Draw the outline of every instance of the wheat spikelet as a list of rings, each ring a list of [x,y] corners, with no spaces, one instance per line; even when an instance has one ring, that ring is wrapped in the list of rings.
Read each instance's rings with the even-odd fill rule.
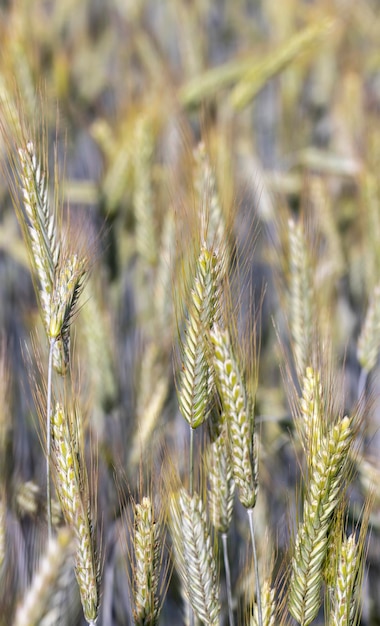
[[[60,245],[56,236],[57,231],[55,221],[54,213],[50,210],[48,198],[47,182],[36,155],[33,143],[29,142],[25,149],[20,148],[18,152],[21,167],[20,174],[24,205],[28,221],[27,229],[33,265],[37,273],[40,287],[39,292],[41,306],[44,323],[47,331],[50,325],[50,305],[53,289],[55,273],[58,263],[60,251]]]
[[[221,533],[227,533],[231,523],[233,513],[234,493],[235,484],[233,478],[232,463],[225,430],[210,445],[208,450],[207,461],[209,489],[208,494],[208,501],[210,518],[211,522],[216,530]]]
[[[14,626],[37,626],[39,625],[49,606],[51,597],[54,589],[58,581],[63,568],[72,551],[72,534],[67,527],[58,531],[57,535],[54,539],[50,539],[46,552],[36,572],[33,577],[31,585],[21,603],[17,609],[14,622]]]
[[[161,558],[161,551],[159,537],[159,526],[154,517],[153,507],[150,498],[144,497],[141,503],[135,505],[135,525],[133,542],[134,548],[134,560],[133,577],[134,617],[136,626],[153,626],[158,623],[159,608],[158,586],[159,582]]]
[[[203,247],[198,259],[187,322],[185,340],[182,346],[183,360],[178,397],[180,410],[192,429],[199,427],[207,417],[207,407],[210,390],[210,379],[208,359],[207,331],[215,318],[214,281],[215,256],[208,249]]]
[[[304,374],[306,366],[310,361],[310,354],[314,319],[313,292],[313,285],[307,244],[304,231],[301,223],[296,224],[291,218],[288,223],[289,235],[290,267],[290,322],[291,334],[293,341],[294,358],[297,372],[300,376]]]
[[[378,357],[380,346],[380,283],[374,289],[358,341],[357,353],[360,364],[367,372],[371,371],[375,365]]]
[[[186,590],[186,594],[195,614],[201,621],[209,626],[215,626],[219,623],[220,605],[218,595],[217,569],[203,503],[197,494],[190,496],[182,487],[178,493],[172,496],[170,503],[171,528],[175,554],[175,562]]]
[[[83,444],[81,430],[81,419],[76,410],[66,413],[58,403],[52,418],[52,442],[56,474],[55,479],[56,489],[66,521],[71,528],[77,540],[76,561],[75,570],[79,588],[84,615],[88,623],[94,623],[98,617],[99,595],[99,567],[95,544],[95,539],[90,510],[88,477],[83,457]]]
[[[253,610],[253,614],[250,619],[249,626],[275,626],[276,622],[276,610],[275,593],[275,589],[271,587],[269,580],[264,580],[261,589],[262,624],[260,625],[258,614],[257,604],[254,605]]]
[[[320,605],[320,593],[322,582],[324,561],[326,557],[328,542],[328,534],[333,514],[342,496],[346,474],[348,454],[353,437],[353,431],[350,418],[346,417],[338,422],[322,440],[316,458],[311,464],[313,470],[310,477],[304,507],[304,518],[298,530],[292,562],[292,570],[288,603],[289,609],[294,618],[298,620],[302,626],[307,626],[313,620],[317,613]]]
[[[357,612],[357,591],[358,569],[360,562],[358,555],[358,548],[354,535],[350,535],[349,537],[344,539],[341,545],[336,574],[334,590],[333,610],[330,619],[331,626],[353,626]]]
[[[211,341],[214,348],[214,363],[219,391],[226,416],[233,469],[233,476],[239,491],[239,499],[246,508],[251,508],[255,506],[257,491],[257,456],[254,444],[254,401],[249,397],[232,350],[227,331],[223,331],[215,324],[210,333]]]

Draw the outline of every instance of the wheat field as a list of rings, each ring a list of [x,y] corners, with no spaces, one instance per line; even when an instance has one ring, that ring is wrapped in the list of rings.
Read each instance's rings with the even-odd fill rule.
[[[282,0],[162,0],[47,0],[6,0],[0,10],[0,626],[174,626],[309,626],[375,626],[380,624],[380,186],[378,182],[380,157],[380,4],[374,0]]]

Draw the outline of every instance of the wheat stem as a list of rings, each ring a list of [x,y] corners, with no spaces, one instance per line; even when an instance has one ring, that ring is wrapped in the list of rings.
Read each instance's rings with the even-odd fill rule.
[[[255,574],[256,600],[257,604],[258,616],[258,626],[263,626],[262,606],[261,597],[261,592],[259,572],[258,561],[256,546],[254,527],[253,516],[253,507],[247,510],[249,522],[253,553]]]
[[[190,425],[190,440],[189,461],[189,491],[191,496],[193,495],[193,491],[194,469],[194,430]]]
[[[52,385],[53,354],[54,349],[55,339],[50,339],[49,346],[48,368],[47,391],[46,425],[46,479],[47,483],[46,487],[47,503],[47,512],[48,532],[49,540],[52,535],[52,518],[51,495],[51,478],[50,473],[51,451],[51,407]]]
[[[226,584],[227,598],[228,606],[229,622],[230,626],[234,626],[234,620],[232,598],[232,593],[231,576],[229,560],[228,555],[228,542],[227,533],[222,533],[221,535],[223,550],[224,565],[225,567]]]

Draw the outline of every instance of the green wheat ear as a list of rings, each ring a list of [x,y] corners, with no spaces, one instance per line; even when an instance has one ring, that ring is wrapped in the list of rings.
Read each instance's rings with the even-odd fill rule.
[[[75,571],[80,593],[83,610],[85,618],[89,624],[94,624],[98,616],[99,602],[100,566],[96,546],[96,540],[90,504],[89,485],[87,472],[84,457],[84,448],[81,417],[76,409],[66,412],[61,405],[57,403],[52,419],[52,442],[56,489],[66,522],[72,530],[77,542]]]
[[[177,494],[172,495],[170,503],[170,525],[174,548],[175,562],[185,588],[187,597],[197,618],[209,626],[215,626],[219,625],[220,613],[219,588],[217,570],[206,513],[201,499],[195,492],[192,496],[182,487]]]
[[[338,506],[344,493],[345,481],[347,477],[348,457],[354,434],[351,419],[346,417],[339,421],[321,441],[320,447],[310,465],[312,471],[310,475],[304,505],[303,521],[299,526],[295,544],[288,602],[289,611],[296,620],[303,626],[308,626],[317,615],[321,601],[321,591],[324,565],[328,548],[328,536],[334,512]]]
[[[182,346],[182,369],[180,380],[178,397],[179,405],[182,415],[193,429],[201,425],[206,418],[210,391],[209,353],[208,338],[207,332],[215,317],[215,267],[216,257],[207,248],[203,247],[198,258],[187,321],[184,340]]]
[[[238,489],[239,498],[242,504],[248,509],[253,508],[256,502],[257,490],[257,452],[255,448],[254,433],[254,402],[249,396],[233,352],[227,331],[221,329],[215,324],[210,332],[210,336],[214,351],[213,360],[218,387],[226,418],[233,471],[233,476]]]
[[[158,594],[160,575],[161,556],[160,533],[159,523],[155,520],[152,502],[149,497],[144,497],[141,503],[135,505],[133,546],[134,550],[133,585],[134,617],[136,626],[154,625],[158,623],[160,608],[160,601]]]

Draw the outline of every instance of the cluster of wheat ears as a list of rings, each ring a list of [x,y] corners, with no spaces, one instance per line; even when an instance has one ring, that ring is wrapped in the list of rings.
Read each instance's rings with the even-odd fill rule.
[[[360,453],[364,379],[361,383],[361,396],[352,415],[345,415],[339,402],[339,382],[334,378],[333,355],[329,353],[329,324],[322,300],[316,297],[316,273],[311,252],[313,244],[304,220],[288,218],[281,230],[284,273],[280,277],[291,347],[283,346],[284,380],[288,381],[293,443],[300,472],[298,493],[286,496],[297,503],[296,520],[287,522],[292,539],[280,564],[270,532],[264,533],[259,489],[266,462],[256,408],[260,357],[260,297],[252,293],[247,330],[241,328],[242,297],[238,286],[246,284],[232,242],[232,218],[223,209],[207,147],[200,143],[193,152],[194,206],[190,216],[171,210],[162,228],[162,248],[155,247],[146,171],[151,152],[144,118],[136,131],[140,148],[135,167],[136,246],[140,256],[154,262],[155,333],[165,335],[165,322],[171,314],[177,331],[173,361],[174,378],[163,372],[159,355],[160,342],[149,341],[143,355],[137,412],[139,424],[130,439],[130,465],[139,468],[140,488],[120,487],[119,518],[123,520],[125,569],[128,573],[132,617],[135,625],[173,623],[165,610],[165,597],[177,580],[185,623],[272,626],[294,622],[305,626],[320,618],[323,604],[325,624],[351,626],[360,623],[362,587],[370,509],[370,495],[353,521],[349,514],[350,488]],[[11,130],[3,126],[11,193],[30,259],[47,350],[37,350],[41,373],[33,378],[41,444],[46,458],[46,505],[43,509],[48,534],[27,585],[13,604],[15,626],[60,623],[67,584],[73,593],[68,569],[74,569],[84,616],[87,624],[108,623],[101,604],[108,591],[102,584],[110,547],[102,537],[102,511],[98,510],[96,429],[87,416],[83,393],[77,393],[80,370],[88,366],[77,359],[70,338],[76,318],[96,316],[87,290],[95,262],[94,253],[73,230],[73,225],[59,213],[58,174],[51,190],[43,142],[30,139],[12,120]],[[146,454],[150,452],[172,381],[177,406],[188,429],[181,455],[162,437],[157,439],[160,479],[150,477]],[[365,377],[377,361],[379,298],[373,297],[358,342],[358,355]],[[8,497],[3,466],[0,497],[0,558],[3,575],[7,568]],[[9,382],[6,351],[3,346],[0,378],[2,407],[6,407]],[[237,542],[230,542],[230,528],[239,526],[245,559],[230,561]],[[2,463],[10,416],[4,408],[0,426]],[[166,313],[170,294],[174,304],[172,313]],[[169,249],[180,240],[180,249]]]

